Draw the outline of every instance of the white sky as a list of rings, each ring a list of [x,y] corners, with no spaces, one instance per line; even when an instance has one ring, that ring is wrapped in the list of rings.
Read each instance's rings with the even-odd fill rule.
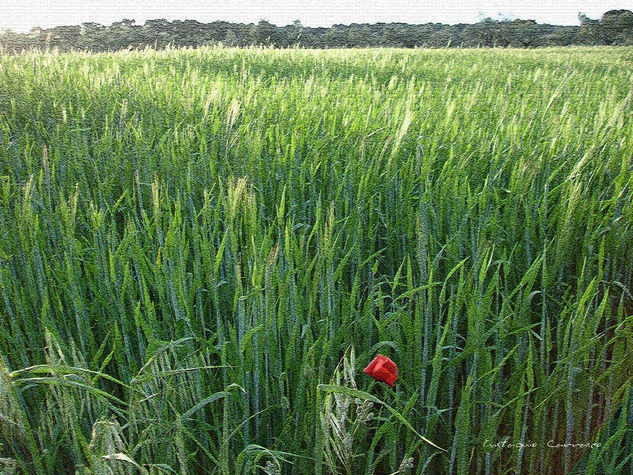
[[[335,23],[347,24],[352,23],[398,22],[417,23],[435,22],[450,23],[474,23],[485,17],[499,18],[499,14],[514,18],[534,19],[540,23],[565,24],[578,24],[578,13],[582,12],[591,18],[598,18],[606,11],[613,9],[633,9],[633,0],[427,0],[284,0],[280,1],[260,0],[188,0],[0,0],[0,28],[10,28],[15,31],[26,32],[33,26],[50,27],[60,25],[76,25],[89,21],[109,25],[124,18],[134,19],[138,24],[142,24],[148,19],[193,19],[203,22],[218,20],[248,23],[255,23],[263,18],[278,25],[288,24],[297,18],[306,26],[329,26]]]

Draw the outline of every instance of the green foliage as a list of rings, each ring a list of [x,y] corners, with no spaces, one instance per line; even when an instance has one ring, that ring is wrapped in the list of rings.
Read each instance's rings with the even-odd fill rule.
[[[325,51],[203,48],[106,54],[29,54],[0,57],[0,471],[47,473],[419,473],[626,473],[632,471],[633,217],[633,136],[630,49],[580,48],[531,51],[473,50],[381,50]],[[359,372],[380,351],[399,365],[400,378],[394,390]],[[549,443],[597,443],[600,447],[547,447]]]
[[[265,46],[279,48],[309,48],[426,47],[437,48],[460,47],[502,47],[525,48],[578,45],[633,45],[633,12],[626,10],[612,10],[605,13],[601,20],[593,20],[580,12],[578,26],[539,24],[534,20],[508,19],[498,20],[486,18],[477,23],[451,25],[436,23],[419,24],[391,23],[336,25],[329,27],[304,27],[298,19],[290,25],[277,26],[263,19],[256,24],[231,23],[223,21],[201,23],[195,20],[175,20],[171,22],[164,19],[147,20],[144,25],[136,25],[134,20],[123,19],[108,26],[85,22],[80,26],[60,26],[48,29],[34,28],[28,33],[15,33],[9,30],[0,33],[0,46],[9,52],[20,52],[29,50],[78,51],[102,52],[132,49],[211,46],[221,44],[225,46]]]

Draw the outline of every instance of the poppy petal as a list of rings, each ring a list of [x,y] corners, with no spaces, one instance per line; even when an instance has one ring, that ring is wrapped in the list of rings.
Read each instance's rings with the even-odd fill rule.
[[[375,379],[386,383],[393,387],[398,378],[398,369],[396,364],[389,358],[379,354],[363,371]]]
[[[379,361],[379,357],[375,357],[370,363],[363,371],[365,373],[369,375],[371,375],[377,365]]]

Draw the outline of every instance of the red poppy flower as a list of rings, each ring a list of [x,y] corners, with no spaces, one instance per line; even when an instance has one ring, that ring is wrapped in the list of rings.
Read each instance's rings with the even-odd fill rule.
[[[369,375],[375,379],[386,383],[393,387],[398,378],[398,369],[395,363],[389,358],[379,354],[371,362],[363,371],[365,373]]]

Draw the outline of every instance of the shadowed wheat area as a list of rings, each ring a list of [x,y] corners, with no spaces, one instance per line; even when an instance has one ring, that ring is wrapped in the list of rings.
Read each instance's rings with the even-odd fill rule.
[[[581,48],[529,50],[288,50],[205,48],[104,54],[0,54],[0,470],[4,473],[241,473],[302,474],[633,473],[633,294],[633,48]],[[361,372],[379,352],[398,364],[400,378],[393,389]]]

